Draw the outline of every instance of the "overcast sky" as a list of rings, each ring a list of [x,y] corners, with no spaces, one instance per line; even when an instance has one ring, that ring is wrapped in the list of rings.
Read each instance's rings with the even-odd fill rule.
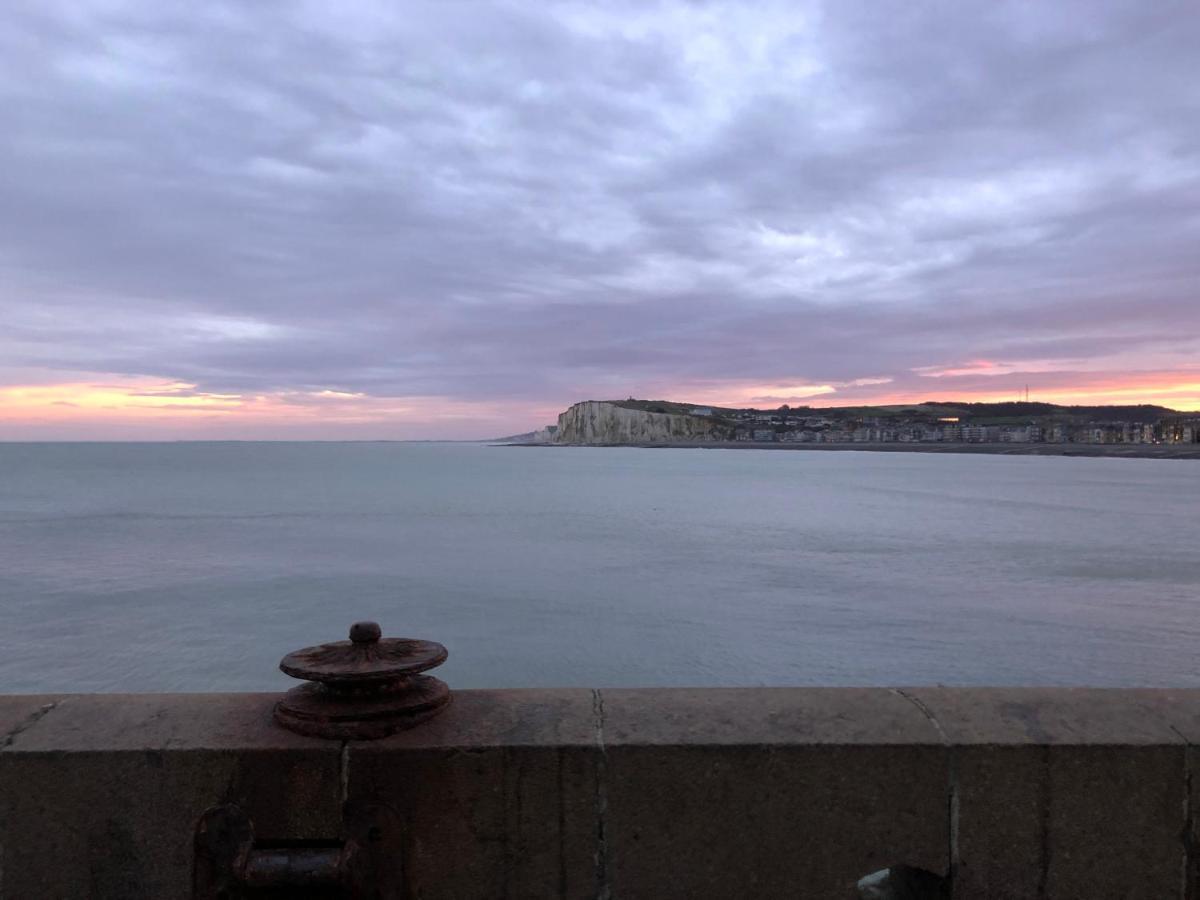
[[[483,437],[541,426],[574,400],[635,395],[738,405],[1015,396],[1028,382],[1035,400],[1154,402],[1200,409],[1200,8],[1193,2],[1066,2],[590,3],[69,2],[5,0],[0,42],[0,437]]]

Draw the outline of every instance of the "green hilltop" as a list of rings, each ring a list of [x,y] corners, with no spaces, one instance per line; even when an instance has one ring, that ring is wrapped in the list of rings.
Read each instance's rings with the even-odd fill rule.
[[[630,398],[623,400],[608,401],[620,407],[658,413],[687,414],[698,408],[710,409],[714,418],[734,419],[747,413],[768,413],[791,416],[824,417],[832,420],[869,418],[907,420],[936,420],[946,418],[968,419],[977,424],[1009,424],[1018,422],[1045,421],[1067,422],[1118,421],[1143,424],[1152,424],[1161,420],[1186,414],[1169,408],[1153,405],[1095,406],[1069,406],[1037,402],[1015,401],[989,403],[947,400],[898,405],[829,407],[793,406],[758,408],[735,408],[661,400],[640,400]]]

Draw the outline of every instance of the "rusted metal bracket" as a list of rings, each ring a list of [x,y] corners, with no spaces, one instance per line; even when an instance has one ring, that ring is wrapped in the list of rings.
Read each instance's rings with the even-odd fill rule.
[[[254,826],[247,814],[234,804],[206,810],[197,824],[194,843],[193,900],[266,900],[270,898],[372,900],[402,897],[401,831],[398,816],[384,805],[347,802],[343,807],[344,836],[327,841],[263,841],[256,838]]]

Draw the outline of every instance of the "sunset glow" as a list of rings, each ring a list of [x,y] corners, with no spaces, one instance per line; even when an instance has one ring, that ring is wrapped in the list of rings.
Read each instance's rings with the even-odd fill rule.
[[[260,439],[273,436],[312,439],[358,438],[363,439],[409,439],[433,436],[456,439],[505,436],[507,424],[522,417],[552,420],[559,410],[547,408],[471,404],[444,397],[373,397],[366,394],[329,389],[246,394],[217,394],[198,391],[195,385],[146,379],[114,381],[24,385],[0,388],[0,439]]]
[[[145,379],[115,380],[0,387],[0,439],[83,438],[100,435],[105,439],[256,439],[273,436],[331,439],[344,436],[372,439],[406,439],[431,436],[459,439],[499,437],[511,432],[513,423],[550,424],[565,405],[469,403],[437,397],[394,398],[328,389],[247,394],[201,392],[191,384]],[[783,404],[816,407],[909,404],[932,400],[999,402],[1016,400],[1025,384],[1014,379],[1006,391],[976,382],[954,388],[954,382],[966,376],[940,375],[937,390],[927,390],[920,383],[901,388],[880,378],[864,378],[860,384],[822,385],[666,385],[648,397],[677,399],[716,406],[773,408]],[[1171,373],[1130,373],[1121,379],[1094,377],[1031,388],[1030,400],[1067,405],[1153,404],[1183,411],[1200,411],[1200,374]],[[619,393],[597,394],[592,399],[622,399]]]
[[[243,398],[237,395],[195,394],[193,385],[147,381],[127,383],[71,383],[44,385],[22,385],[0,388],[0,419],[19,420],[25,417],[48,417],[66,420],[101,413],[135,414],[139,412],[196,410],[212,413],[229,413],[245,406]]]
[[[464,15],[450,3],[410,9],[368,0],[351,15],[319,5],[117,3],[18,3],[0,25],[0,96],[13,111],[0,138],[0,439],[348,438],[479,438],[535,431],[580,399],[652,398],[731,407],[833,406],[1029,399],[1060,404],[1150,404],[1200,411],[1200,82],[1194,77],[1200,18],[1123,0],[1086,9],[1048,4],[911,4],[890,16],[859,0],[828,4],[788,0],[539,5],[535,16],[498,4]]]
[[[1096,373],[993,371],[1000,366],[978,366],[939,371],[935,376],[924,372],[888,378],[863,378],[854,382],[819,385],[785,385],[759,384],[722,386],[707,384],[663,388],[657,393],[715,406],[775,408],[780,405],[822,407],[866,405],[896,405],[938,401],[999,402],[1023,400],[1025,388],[1029,385],[1031,401],[1067,405],[1156,405],[1181,411],[1200,411],[1200,371],[1168,372],[1130,372],[1115,376]]]

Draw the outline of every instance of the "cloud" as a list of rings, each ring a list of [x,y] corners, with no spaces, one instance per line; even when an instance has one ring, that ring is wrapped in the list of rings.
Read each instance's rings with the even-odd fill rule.
[[[500,3],[463,12],[453,5],[262,3],[28,2],[12,4],[0,25],[0,197],[0,384],[81,383],[108,378],[192,386],[198,395],[238,399],[214,428],[265,414],[252,400],[351,395],[360,414],[408,436],[472,433],[468,416],[449,429],[430,410],[466,405],[502,431],[520,431],[577,398],[665,392],[707,403],[743,397],[815,396],[769,386],[830,386],[816,398],[831,403],[929,389],[972,389],[970,360],[996,360],[986,390],[1005,390],[1029,376],[1102,371],[1136,385],[1138,371],[1169,372],[1183,385],[1200,345],[1200,82],[1193,77],[1200,19],[1186,2],[922,3],[879,13],[875,3]]]

